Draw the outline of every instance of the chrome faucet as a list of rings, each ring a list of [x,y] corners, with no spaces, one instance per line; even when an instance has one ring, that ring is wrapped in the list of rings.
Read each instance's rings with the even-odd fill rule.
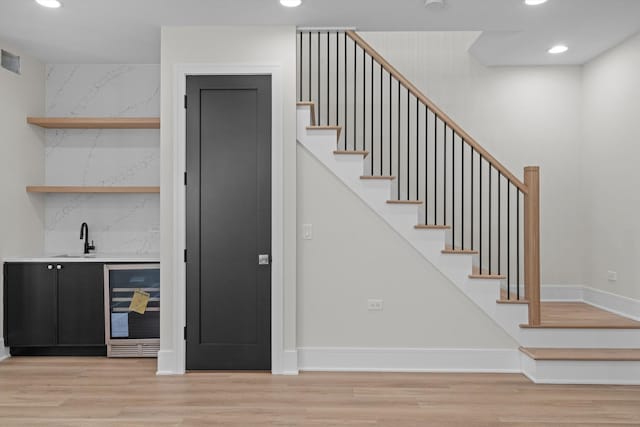
[[[83,222],[81,226],[80,239],[84,239],[84,254],[89,254],[91,250],[95,250],[95,246],[93,241],[92,239],[91,244],[87,243],[90,241],[89,240],[88,234],[89,236],[88,226],[86,222]]]

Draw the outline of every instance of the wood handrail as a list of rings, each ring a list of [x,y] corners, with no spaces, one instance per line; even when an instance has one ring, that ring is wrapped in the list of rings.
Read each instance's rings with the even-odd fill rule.
[[[387,61],[371,46],[354,31],[349,30],[345,32],[351,39],[376,61],[418,99],[424,104],[450,128],[472,147],[497,170],[521,191],[526,195],[529,188],[497,160],[445,113],[440,109],[415,86]]]

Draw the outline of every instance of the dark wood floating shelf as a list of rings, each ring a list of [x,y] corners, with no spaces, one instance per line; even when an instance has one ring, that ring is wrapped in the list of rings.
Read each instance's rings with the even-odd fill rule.
[[[66,117],[62,118],[48,117],[27,117],[27,123],[39,126],[44,128],[61,129],[160,129],[160,119],[156,117],[143,117],[137,118],[123,117],[119,118],[111,117],[96,117],[92,118],[86,117]]]
[[[124,187],[94,186],[27,186],[25,190],[29,193],[160,193],[160,186],[128,186]]]

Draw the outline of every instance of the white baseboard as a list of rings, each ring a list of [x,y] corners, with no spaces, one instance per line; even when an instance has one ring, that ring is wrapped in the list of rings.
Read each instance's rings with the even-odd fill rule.
[[[519,353],[518,349],[468,349],[414,348],[360,348],[338,347],[306,347],[298,349],[299,359],[299,369],[305,371],[354,371],[377,372],[488,372],[521,373]]]
[[[8,347],[5,347],[4,342],[4,340],[1,336],[0,339],[0,362],[5,360],[9,358],[10,356],[10,352]]]
[[[284,350],[283,353],[282,369],[278,372],[273,371],[273,374],[278,375],[299,375],[298,364],[298,350]]]
[[[640,321],[640,300],[633,299],[597,289],[581,285],[543,285],[541,288],[541,299],[544,301],[573,301],[584,302],[602,309],[636,320]]]
[[[583,285],[558,285],[549,284],[541,286],[541,301],[568,301],[583,302]]]
[[[184,370],[178,371],[177,372],[176,367],[175,350],[161,350],[158,352],[157,367],[156,375],[180,375],[184,374]]]

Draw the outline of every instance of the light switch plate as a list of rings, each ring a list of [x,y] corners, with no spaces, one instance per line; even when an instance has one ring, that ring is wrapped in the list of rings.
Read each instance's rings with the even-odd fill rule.
[[[303,224],[303,239],[306,240],[312,240],[313,236],[313,229],[312,224]]]

